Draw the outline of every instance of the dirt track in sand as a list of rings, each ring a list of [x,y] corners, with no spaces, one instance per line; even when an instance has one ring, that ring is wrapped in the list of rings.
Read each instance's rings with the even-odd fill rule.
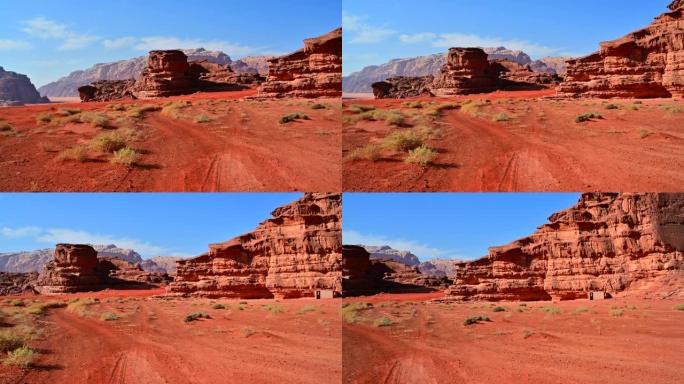
[[[102,295],[78,295],[82,298],[97,296],[102,301],[88,308],[89,315],[83,317],[64,309],[51,309],[48,315],[31,320],[34,326],[43,328],[44,337],[28,343],[41,352],[35,368],[24,372],[11,367],[0,366],[0,383],[52,384],[57,383],[83,384],[118,383],[144,384],[231,383],[257,382],[262,383],[341,383],[341,336],[338,300],[293,300],[277,303],[272,300],[254,300],[242,305],[233,300],[160,300],[141,295],[123,296],[115,292]],[[207,312],[212,318],[187,323],[183,320],[188,313]],[[103,321],[98,316],[105,312],[114,312],[121,317],[113,321]],[[281,308],[284,312],[268,311],[262,307],[269,304]],[[228,309],[212,309],[212,302],[225,304]],[[71,299],[71,295],[58,298]],[[301,311],[306,305],[309,310]]]
[[[583,300],[555,303],[548,302],[528,303],[479,303],[445,304],[431,303],[419,295],[383,295],[357,300],[372,303],[375,308],[358,313],[364,319],[357,323],[343,325],[343,382],[348,384],[373,383],[397,384],[402,383],[533,383],[537,384],[558,383],[678,383],[684,373],[680,358],[684,353],[684,312],[674,310],[673,306],[680,303],[669,300],[617,299],[602,302]],[[464,319],[477,315],[488,315],[492,321],[468,326],[463,325]],[[373,320],[385,316],[394,323],[385,327],[374,327]],[[542,306],[555,306],[561,313],[551,314],[541,311]],[[504,312],[493,312],[493,305],[503,305],[508,309]],[[620,316],[610,315],[612,306],[623,312]]]
[[[0,133],[0,191],[137,191],[204,192],[229,191],[341,191],[340,122],[340,100],[254,100],[244,98],[253,95],[254,91],[235,92],[209,93],[155,100],[130,100],[113,103],[81,103],[38,105],[0,109],[0,123],[9,123],[14,131]],[[56,159],[65,149],[86,145],[97,134],[134,129],[142,137],[129,145],[143,155],[135,167],[129,168],[108,163],[112,155],[90,152],[84,161]],[[98,128],[89,123],[64,123],[60,114],[63,108],[78,109],[85,113],[92,112],[103,113],[110,117],[114,129]],[[158,111],[146,112],[137,119],[126,115],[136,107],[186,101],[193,104],[180,110],[180,117]],[[280,117],[295,112],[304,112],[311,118],[280,125]],[[36,122],[37,117],[47,112],[55,118],[49,123]],[[122,111],[111,110],[111,104],[123,104],[126,109]],[[210,121],[203,123],[194,122],[199,115],[206,115]],[[311,109],[312,104],[324,104],[325,109]]]
[[[542,97],[552,95],[552,91],[532,92],[500,92],[478,96],[441,99],[383,100],[344,100],[345,110],[353,104],[374,106],[383,109],[398,109],[408,116],[421,115],[421,110],[404,106],[405,101],[416,101],[444,103],[471,100],[485,104],[468,111],[448,110],[429,124],[440,132],[440,137],[428,140],[427,144],[438,152],[434,165],[426,168],[403,162],[405,155],[384,151],[378,161],[346,159],[343,164],[343,187],[345,191],[463,191],[468,192],[630,190],[682,191],[684,184],[684,102],[663,99],[639,101],[636,105],[633,100],[555,100]],[[351,151],[371,143],[380,144],[389,133],[413,128],[391,127],[383,121],[360,121],[343,124],[343,156],[347,157]],[[591,112],[599,112],[605,118],[579,124],[574,121],[577,116]],[[495,117],[504,115],[509,120],[496,122]],[[607,109],[607,104],[615,104],[619,109]],[[346,110],[345,116],[354,117]]]

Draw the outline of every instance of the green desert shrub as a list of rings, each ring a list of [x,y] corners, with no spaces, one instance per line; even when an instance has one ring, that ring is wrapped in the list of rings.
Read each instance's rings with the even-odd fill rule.
[[[60,115],[64,116],[65,117],[79,114],[83,111],[81,109],[73,108],[60,108],[58,111]]]
[[[674,309],[678,311],[684,311],[684,304],[678,304],[674,306]]]
[[[606,105],[605,109],[606,108],[608,110],[614,110],[619,109],[619,106],[615,104],[611,104],[613,103]]]
[[[380,159],[382,155],[382,147],[376,144],[368,144],[366,146],[352,150],[347,156],[347,159],[354,161],[363,159],[367,160],[376,161]]]
[[[265,304],[267,305],[262,305],[262,309],[273,314],[277,314],[285,312],[285,308],[282,306],[278,304]]]
[[[110,312],[105,312],[101,314],[100,319],[104,321],[112,321],[116,320],[120,318],[117,314]]]
[[[393,321],[386,317],[382,317],[377,319],[374,321],[374,326],[378,327],[382,327],[391,326],[393,323],[394,325]]]
[[[492,309],[493,312],[503,312],[507,311],[507,308],[503,306],[497,306]]]
[[[0,352],[7,352],[12,351],[20,347],[24,346],[25,342],[26,342],[25,337],[21,335],[15,331],[11,329],[6,329],[4,330],[0,330]]]
[[[82,162],[87,160],[88,154],[88,147],[79,145],[63,150],[57,157],[57,160],[62,161],[72,160]]]
[[[341,313],[344,321],[348,323],[355,323],[362,320],[360,313],[366,310],[374,308],[372,304],[363,302],[355,302],[353,303],[343,303],[341,310]]]
[[[511,118],[505,113],[499,113],[494,117],[494,121],[497,122],[507,122],[511,120]]]
[[[36,121],[39,123],[51,123],[54,117],[52,114],[48,113],[42,113],[37,116]]]
[[[433,163],[438,155],[436,151],[435,151],[424,144],[414,149],[409,150],[409,155],[405,158],[405,162],[419,165],[423,167],[426,167]]]
[[[406,152],[417,148],[423,145],[423,140],[416,132],[405,130],[407,131],[402,131],[394,132],[387,136],[383,141],[384,147],[398,152]]]
[[[576,123],[580,123],[590,121],[594,119],[601,119],[604,117],[599,113],[591,112],[593,113],[588,113],[577,116],[575,120]]]
[[[285,115],[280,118],[280,124],[287,124],[295,121],[300,119],[305,120],[310,120],[309,116],[304,113],[300,112],[297,112]]]
[[[61,308],[66,307],[66,303],[57,301],[51,301],[47,302],[37,302],[30,305],[26,310],[27,313],[35,315],[42,315],[46,313],[48,309],[55,308]]]
[[[93,149],[98,151],[102,153],[113,153],[127,147],[127,142],[125,137],[117,132],[113,132],[107,133],[100,134],[95,137],[90,141],[90,145]]]
[[[551,305],[546,305],[539,308],[540,311],[549,314],[559,314],[561,313],[561,309],[558,307]]]
[[[186,322],[190,322],[195,321],[199,319],[211,319],[210,315],[205,312],[196,312],[186,316],[184,321]]]
[[[221,309],[225,309],[226,307],[226,306],[222,304],[218,304],[218,303],[212,306],[213,309],[217,309],[217,310]]]
[[[371,105],[367,105],[353,104],[348,107],[347,111],[353,113],[358,114],[366,112],[375,110],[377,108]]]
[[[89,123],[96,127],[107,128],[111,127],[110,120],[109,116],[105,113],[99,112],[86,112],[81,114],[80,120],[85,123]]]
[[[324,104],[318,103],[311,105],[311,109],[316,110],[322,109],[326,109],[326,105]]]
[[[26,368],[32,365],[38,353],[32,349],[26,346],[22,346],[9,352],[8,352],[7,356],[3,362],[4,365],[18,366]]]
[[[195,115],[194,122],[197,123],[206,123],[211,122],[211,118],[207,115],[205,114],[201,114],[196,116]]]
[[[476,324],[480,322],[484,321],[488,322],[492,320],[487,316],[483,316],[479,315],[481,316],[474,316],[470,317],[465,320],[464,320],[463,324],[467,326],[469,325]]]

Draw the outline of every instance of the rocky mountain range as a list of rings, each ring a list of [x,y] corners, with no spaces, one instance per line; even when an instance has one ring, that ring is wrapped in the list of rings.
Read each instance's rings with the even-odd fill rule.
[[[115,245],[110,244],[108,245],[94,245],[93,247],[97,252],[99,257],[108,257],[115,258],[126,261],[132,264],[140,264],[144,271],[153,272],[165,272],[171,274],[175,273],[175,261],[182,259],[178,257],[159,256],[149,259],[143,260],[140,254],[131,249],[126,249],[120,248]],[[54,248],[10,253],[0,253],[0,272],[12,272],[17,273],[40,272],[49,262],[53,260],[54,252]]]
[[[102,80],[122,80],[138,78],[147,65],[148,55],[131,59],[108,63],[101,63],[84,70],[75,71],[63,78],[43,86],[38,89],[41,95],[51,97],[71,97],[78,96],[77,88]],[[222,51],[209,51],[202,48],[183,50],[191,61],[203,60],[222,65],[230,65],[235,72],[244,73],[253,73],[268,74],[268,60],[273,57],[267,56],[251,56],[235,61]]]
[[[390,77],[401,76],[425,76],[438,74],[447,60],[447,53],[432,54],[433,55],[399,59],[394,59],[384,64],[369,66],[348,76],[343,77],[343,91],[350,93],[367,93],[372,91],[371,86],[374,82],[382,81]],[[564,75],[566,70],[565,61],[571,59],[570,57],[546,57],[539,60],[534,60],[527,54],[518,50],[510,50],[502,47],[483,48],[490,60],[501,59],[506,59],[525,66],[529,65],[534,72]]]
[[[445,259],[436,258],[421,262],[417,256],[409,251],[399,250],[393,248],[387,245],[376,246],[362,245],[358,245],[365,249],[369,254],[371,260],[390,260],[412,267],[417,267],[420,272],[429,276],[434,276],[447,277],[453,275],[456,269],[456,264],[461,260]]]
[[[0,106],[16,106],[31,103],[45,103],[50,101],[47,98],[41,97],[29,78],[25,75],[10,71],[5,71],[4,68],[0,67]]]

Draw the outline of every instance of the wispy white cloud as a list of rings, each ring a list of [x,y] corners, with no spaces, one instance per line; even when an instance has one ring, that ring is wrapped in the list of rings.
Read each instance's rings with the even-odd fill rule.
[[[59,50],[72,50],[81,49],[89,46],[100,38],[96,36],[77,33],[71,30],[67,25],[42,17],[37,17],[24,22],[25,27],[21,30],[32,36],[47,40],[60,40],[61,44],[56,48]]]
[[[33,237],[38,235],[43,231],[38,227],[29,226],[27,227],[19,227],[15,228],[5,227],[0,228],[0,237],[13,238],[29,237]]]
[[[379,43],[386,40],[390,37],[397,34],[397,31],[383,26],[374,26],[365,22],[363,17],[358,16],[343,12],[343,30],[350,35],[348,40],[350,43],[361,44],[368,44]]]
[[[31,238],[38,242],[51,244],[62,243],[93,244],[114,244],[122,248],[130,248],[144,255],[152,256],[170,254],[171,250],[169,248],[132,238],[115,236],[104,234],[97,234],[82,230],[63,228],[52,228],[46,229],[38,227],[29,226],[16,228],[6,227],[0,228],[0,237],[11,238]]]
[[[108,49],[118,49],[129,48],[135,45],[138,41],[138,39],[134,37],[120,37],[122,38],[110,39],[106,39],[102,42],[104,47]]]
[[[7,51],[26,50],[32,48],[32,46],[30,43],[23,41],[4,39],[0,39],[0,51]]]
[[[409,251],[415,254],[424,260],[435,258],[447,258],[460,259],[465,258],[456,251],[443,249],[410,240],[398,238],[393,238],[381,235],[367,234],[363,234],[354,230],[343,230],[343,244],[357,245],[361,244],[378,246],[383,245],[387,245],[398,250]]]
[[[512,50],[520,50],[532,56],[539,57],[557,54],[563,49],[546,46],[523,40],[511,39],[506,39],[495,37],[484,37],[472,34],[451,33],[441,34],[432,41],[432,45],[436,47],[505,47]]]
[[[434,39],[438,36],[434,33],[428,32],[422,32],[424,33],[408,34],[403,34],[399,36],[400,41],[408,44],[412,44],[435,40]]]
[[[102,41],[103,46],[107,49],[132,49],[141,51],[145,51],[169,49],[183,49],[204,48],[208,50],[219,50],[234,56],[242,56],[261,52],[262,48],[246,46],[240,44],[217,40],[187,39],[169,36],[160,36],[134,37],[129,36],[113,39],[107,39]]]

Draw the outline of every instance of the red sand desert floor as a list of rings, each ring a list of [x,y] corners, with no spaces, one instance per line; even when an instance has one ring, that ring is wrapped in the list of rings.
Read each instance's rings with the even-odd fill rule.
[[[533,383],[537,384],[558,383],[679,383],[684,374],[684,367],[681,363],[684,352],[684,311],[675,310],[674,305],[682,303],[674,300],[620,298],[603,301],[580,300],[563,302],[493,303],[478,302],[447,304],[428,301],[435,296],[407,295],[382,295],[345,301],[346,309],[343,331],[343,383],[350,383]],[[464,319],[480,315],[488,316],[491,321],[465,326]],[[355,309],[350,305],[366,306],[358,303],[372,304],[371,309]],[[506,310],[494,312],[495,306],[502,306]]]
[[[108,291],[95,294],[64,295],[55,297],[23,297],[24,306],[14,306],[10,299],[2,303],[3,331],[24,335],[28,340],[28,345],[40,352],[34,369],[23,371],[19,368],[0,365],[0,383],[52,384],[57,383],[84,384],[117,383],[154,384],[221,383],[341,383],[341,321],[339,315],[340,301],[306,299],[277,302],[270,300],[250,300],[160,299],[150,296],[161,291]],[[29,310],[35,306],[34,300],[71,302],[70,307],[47,309],[43,315],[31,314]],[[183,321],[187,315],[196,312],[206,312],[211,318],[188,322]],[[108,313],[115,314],[117,319],[106,321],[102,316]],[[223,304],[225,308],[215,309],[215,304]]]
[[[499,92],[483,95],[445,99],[428,98],[405,100],[345,100],[343,120],[343,187],[346,191],[486,191],[652,190],[682,191],[684,185],[684,102],[668,99],[646,100],[558,100],[550,97],[554,91],[532,91],[528,92]],[[393,133],[413,131],[438,154],[432,165],[425,167],[405,162],[408,153],[386,149],[386,137]],[[580,123],[575,122],[578,116],[593,112],[599,113],[603,117]],[[405,123],[392,125],[386,120],[398,114]],[[444,109],[433,116],[435,108],[451,104],[458,109]],[[369,108],[376,109],[362,113],[359,108]]]
[[[162,191],[185,192],[240,191],[337,191],[341,188],[340,128],[340,100],[261,100],[248,98],[254,91],[203,93],[187,96],[153,100],[132,100],[110,103],[76,103],[0,108],[0,191]],[[123,137],[127,145],[141,156],[132,167],[112,163],[113,153],[93,147],[94,137],[113,134]],[[287,124],[279,124],[281,117],[296,112],[304,112],[310,119],[300,119]]]

